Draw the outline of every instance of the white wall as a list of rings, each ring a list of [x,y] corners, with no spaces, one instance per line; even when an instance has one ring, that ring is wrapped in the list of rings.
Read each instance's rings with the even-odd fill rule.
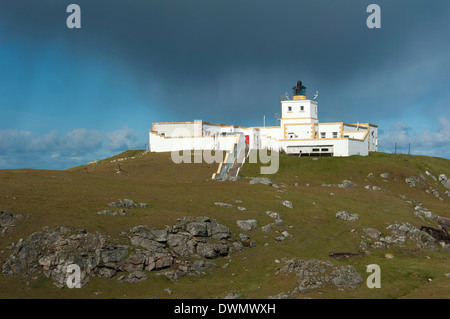
[[[317,102],[309,100],[287,100],[285,101],[281,101],[282,115],[282,119],[296,119],[297,123],[303,123],[313,121],[309,118],[318,119],[318,109]],[[291,106],[292,111],[288,111]],[[303,106],[303,111],[301,110],[301,106]]]
[[[172,137],[174,138],[167,137],[163,137],[158,134],[149,131],[149,137],[150,151],[155,152],[169,152],[179,150],[189,150],[193,149],[204,150],[230,150],[233,145],[237,140],[237,135],[230,135],[206,137]]]
[[[318,127],[319,125],[318,132],[318,138],[321,138],[321,133],[325,133],[325,138],[333,138],[333,132],[337,132],[337,137],[340,138],[341,138],[341,127],[342,129],[341,123],[325,124],[320,124],[319,122]]]

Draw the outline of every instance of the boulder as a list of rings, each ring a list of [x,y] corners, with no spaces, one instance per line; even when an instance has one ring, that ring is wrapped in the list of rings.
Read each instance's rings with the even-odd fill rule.
[[[273,182],[269,178],[257,177],[251,177],[250,180],[249,184],[261,184],[265,185],[272,186]]]
[[[293,205],[290,201],[284,200],[286,201],[281,202],[281,204],[288,208],[293,209]]]
[[[366,228],[363,230],[366,235],[372,239],[376,239],[381,236],[381,232],[374,228]]]
[[[257,227],[258,226],[258,222],[257,221],[253,219],[248,219],[250,220],[238,220],[237,223],[238,227],[246,231],[250,231]]]
[[[208,229],[207,224],[203,222],[204,223],[197,222],[193,222],[186,225],[186,227],[187,232],[188,232],[194,236],[201,237],[208,237]]]
[[[410,177],[406,179],[405,178],[405,182],[409,185],[411,186],[409,187],[414,187],[418,186],[419,182],[420,184],[420,180],[419,178],[415,176],[412,176]]]
[[[222,207],[232,207],[232,204],[221,202],[215,202],[215,205]]]
[[[137,204],[133,201],[129,199],[119,199],[120,206],[125,207],[123,208],[133,209],[137,207]]]
[[[353,221],[355,221],[359,219],[359,215],[357,214],[352,214],[347,211],[342,211],[337,213],[336,214],[336,218],[344,220]]]

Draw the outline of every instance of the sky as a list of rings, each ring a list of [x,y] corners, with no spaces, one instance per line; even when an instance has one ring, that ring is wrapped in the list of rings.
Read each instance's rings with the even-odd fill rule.
[[[185,121],[199,120],[245,126],[262,126],[265,115],[267,125],[277,125],[273,114],[280,112],[280,95],[291,94],[296,81],[301,80],[311,95],[319,90],[319,120],[323,122],[372,123],[379,126],[379,151],[392,153],[397,142],[397,152],[407,153],[410,143],[412,154],[450,158],[450,1],[446,0],[308,0],[70,0],[0,0],[0,169],[25,168],[48,169],[65,169],[110,156],[129,149],[145,149],[152,122]],[[81,9],[81,29],[69,29],[66,24],[67,5],[77,3]],[[369,29],[366,24],[368,6],[373,2],[381,7],[381,29]]]

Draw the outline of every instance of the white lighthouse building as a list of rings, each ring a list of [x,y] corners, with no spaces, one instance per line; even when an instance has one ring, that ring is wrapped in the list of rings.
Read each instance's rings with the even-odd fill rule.
[[[232,151],[234,145],[240,141],[244,141],[248,150],[257,149],[268,149],[298,156],[348,156],[355,155],[366,156],[371,152],[378,152],[378,125],[367,123],[348,123],[342,122],[320,123],[318,116],[318,102],[307,98],[306,89],[299,80],[294,88],[295,92],[292,97],[286,96],[281,102],[281,117],[279,121],[279,126],[261,127],[246,127],[213,123],[201,121],[153,123],[152,130],[149,131],[149,141],[150,151],[157,152],[165,152],[187,150],[213,150]]]

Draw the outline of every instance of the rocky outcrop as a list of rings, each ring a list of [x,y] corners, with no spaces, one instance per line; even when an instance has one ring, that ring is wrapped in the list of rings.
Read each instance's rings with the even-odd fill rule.
[[[316,259],[306,260],[297,258],[286,261],[286,265],[280,270],[283,272],[294,272],[298,278],[295,289],[294,289],[293,293],[305,293],[313,289],[321,288],[327,286],[334,286],[338,288],[343,288],[354,289],[361,285],[363,279],[356,269],[350,266],[345,266],[337,267],[328,262]]]
[[[386,229],[391,231],[391,235],[385,236],[381,236],[381,233],[375,230],[364,229],[367,237],[363,236],[363,239],[360,244],[360,249],[367,254],[370,254],[369,249],[387,248],[393,245],[404,245],[408,239],[413,242],[420,248],[433,250],[437,250],[436,244],[438,241],[429,234],[426,230],[431,228],[424,226],[420,229],[406,222],[389,225]]]
[[[2,274],[7,275],[29,274],[41,269],[47,277],[62,285],[66,283],[68,275],[67,269],[72,264],[78,265],[81,270],[81,283],[86,284],[91,276],[98,276],[111,278],[120,273],[128,273],[119,277],[121,282],[135,283],[145,280],[149,277],[145,272],[157,271],[172,268],[174,272],[171,279],[181,277],[185,275],[198,275],[199,266],[191,259],[200,258],[213,259],[243,250],[243,245],[233,240],[229,229],[215,220],[205,217],[187,217],[179,220],[177,224],[162,229],[150,228],[144,224],[131,228],[128,243],[118,243],[107,240],[99,233],[92,234],[82,230],[72,231],[64,227],[51,228],[47,227],[40,232],[33,233],[25,240],[21,239],[15,246],[12,254],[2,267]],[[183,257],[190,257],[189,261],[183,261]]]

